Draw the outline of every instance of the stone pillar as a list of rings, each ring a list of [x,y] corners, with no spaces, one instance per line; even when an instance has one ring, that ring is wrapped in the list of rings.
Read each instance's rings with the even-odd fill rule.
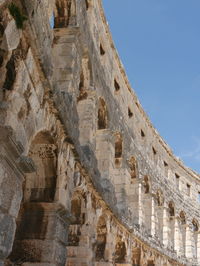
[[[156,215],[155,204],[155,200],[153,196],[152,199],[152,208],[151,223],[151,234],[154,238],[156,234]]]
[[[175,218],[174,229],[174,249],[177,253],[177,255],[180,255],[180,234],[179,221],[177,217]]]
[[[143,211],[142,196],[142,185],[140,182],[138,185],[138,222],[140,226],[143,224]]]
[[[148,235],[151,235],[152,231],[152,197],[150,193],[144,193],[144,189],[142,189],[142,212],[143,220],[142,222],[144,229]],[[155,215],[154,218],[155,220]],[[155,226],[155,223],[154,224]]]
[[[115,241],[113,241],[114,237],[113,233],[112,232],[108,232],[107,236],[107,240],[105,254],[105,258],[108,262],[109,263],[113,265],[113,255],[115,251]]]
[[[185,249],[185,254],[188,259],[189,259],[193,258],[193,254],[192,241],[192,233],[189,226],[187,226],[186,229],[186,241],[185,246],[186,244]]]
[[[32,162],[29,158],[22,156],[23,151],[23,147],[21,143],[17,141],[15,137],[14,132],[11,127],[6,127],[0,126],[0,265],[3,265],[4,261],[9,255],[12,250],[16,227],[16,220],[20,206],[21,201],[22,197],[22,185],[24,178],[24,174],[30,172],[34,171],[34,166]]]
[[[96,125],[95,108],[96,103],[94,97],[94,91],[88,91],[90,90],[86,91],[87,95],[87,98],[82,100],[77,103],[77,107],[79,119],[79,140],[81,145],[84,148],[85,145],[92,144],[94,139],[94,133],[96,129]]]
[[[166,248],[168,246],[169,242],[169,224],[168,211],[166,206],[164,206],[163,209],[163,244]]]
[[[14,263],[18,261],[25,263],[44,263],[54,265],[65,265],[66,259],[66,250],[67,240],[68,226],[70,222],[70,216],[64,208],[64,207],[57,203],[49,203],[39,202],[37,203],[24,203],[19,216],[18,221],[18,225],[12,252],[9,259]]]
[[[132,250],[131,241],[129,238],[127,242],[127,247],[126,252],[127,250],[126,261],[126,265],[129,266],[127,265],[132,265]]]
[[[197,239],[197,260],[200,265],[200,232],[198,232]]]
[[[111,178],[110,174],[110,170],[114,168],[113,163],[114,165],[114,149],[112,141],[113,137],[112,133],[110,130],[106,129],[101,129],[103,130],[98,130],[96,133],[96,149],[95,153],[98,161],[98,168],[101,174],[101,177],[104,179],[109,179]]]

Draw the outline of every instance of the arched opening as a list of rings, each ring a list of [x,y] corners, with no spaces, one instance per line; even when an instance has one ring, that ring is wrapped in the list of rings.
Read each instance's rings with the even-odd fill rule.
[[[162,191],[158,190],[156,193],[155,198],[155,215],[156,231],[156,235],[157,235],[160,242],[161,244],[163,240],[163,208],[164,200]]]
[[[141,264],[140,265],[141,261],[141,248],[137,247],[135,248],[133,248],[132,253],[132,265],[135,266],[140,266]]]
[[[156,200],[157,204],[159,207],[163,206],[163,195],[161,191],[157,191],[156,194]]]
[[[148,176],[144,176],[143,183],[143,191],[142,195],[143,209],[143,225],[147,234],[150,235],[152,235],[152,227],[153,223],[152,216],[152,208],[153,200],[154,200],[150,192],[150,183],[149,178]]]
[[[126,246],[124,242],[121,238],[118,238],[115,246],[115,250],[114,261],[116,263],[125,263],[126,261]]]
[[[174,240],[175,224],[175,211],[174,204],[173,202],[169,202],[168,206],[169,218],[169,247],[172,249],[174,249]]]
[[[143,182],[144,190],[145,194],[148,194],[150,190],[150,187],[149,180],[148,176],[145,176]]]
[[[115,136],[115,164],[118,165],[120,164],[120,160],[122,157],[122,150],[123,144],[122,137],[120,133],[116,133]]]
[[[92,68],[89,59],[87,55],[86,55],[82,58],[81,65],[80,78],[78,88],[79,86],[79,94],[77,98],[78,102],[79,101],[86,99],[87,99],[88,93],[89,88],[92,83]]]
[[[147,263],[147,266],[155,266],[154,261],[153,260],[149,260]]]
[[[99,130],[104,129],[106,129],[108,125],[108,116],[106,104],[104,100],[105,99],[99,98],[98,116],[98,128]]]
[[[71,24],[75,24],[73,20],[74,20],[75,14],[76,13],[75,6],[75,1],[71,0],[56,0],[54,12],[54,28],[62,28],[67,27]]]
[[[169,210],[169,214],[170,218],[173,218],[175,216],[174,203],[172,202],[170,202],[168,206]]]
[[[20,207],[20,211],[17,220],[17,227],[13,249],[10,258],[13,263],[18,263],[19,261],[28,262],[41,262],[43,253],[45,249],[41,247],[40,242],[43,241],[43,246],[47,245],[48,240],[49,220],[53,221],[54,217],[55,204],[53,203],[56,191],[57,175],[57,147],[49,132],[44,132],[44,131],[37,134],[30,147],[29,156],[34,162],[36,169],[35,173],[27,174],[25,179],[23,193],[23,199]],[[53,239],[54,236],[52,231],[52,246],[54,242]],[[49,247],[50,249],[54,247]]]
[[[37,134],[37,135],[32,143],[30,150],[29,155],[33,160],[35,164],[36,168],[36,173],[28,174],[26,177],[24,189],[24,202],[53,202],[55,194],[56,189],[57,171],[57,148],[52,138],[48,132],[42,132]]]
[[[186,217],[184,212],[182,210],[180,213],[180,234],[181,232],[180,237],[180,250],[181,254],[185,255],[185,251],[186,239]]]
[[[197,258],[198,252],[197,253],[198,249],[198,239],[199,229],[199,225],[197,221],[195,220],[197,219],[193,219],[192,224],[192,234],[193,240],[192,238],[193,246],[193,254],[194,258]]]
[[[85,212],[86,202],[85,195],[80,193],[81,192],[76,192],[72,198],[71,203],[71,210],[72,220],[71,224],[69,228],[68,242],[68,246],[78,246],[79,244],[81,233],[81,228],[82,226],[85,222]]]
[[[96,229],[97,235],[96,245],[95,260],[98,261],[104,261],[105,259],[105,252],[107,236],[107,230],[105,218],[101,216],[99,219],[97,226],[97,231]]]
[[[133,182],[136,177],[137,179],[138,174],[138,170],[137,163],[136,159],[132,156],[128,162],[130,169],[131,182]]]
[[[86,10],[88,10],[90,5],[89,2],[89,0],[85,0]]]

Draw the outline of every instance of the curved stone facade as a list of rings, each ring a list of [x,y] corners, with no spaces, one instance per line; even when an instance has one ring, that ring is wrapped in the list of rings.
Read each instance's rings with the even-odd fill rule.
[[[94,265],[98,266],[121,265],[165,266],[176,265],[200,265],[200,233],[199,229],[200,215],[199,207],[200,183],[199,175],[186,167],[178,160],[153,127],[129,83],[111,38],[100,0],[19,0],[13,1],[15,9],[13,14],[9,5],[12,1],[0,0],[0,174],[0,265],[81,265]],[[17,28],[15,21],[22,19],[23,29]]]

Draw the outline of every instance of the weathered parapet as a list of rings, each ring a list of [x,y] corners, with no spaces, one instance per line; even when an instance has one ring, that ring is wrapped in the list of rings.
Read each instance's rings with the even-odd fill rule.
[[[1,86],[5,85],[4,92],[0,94],[2,102],[0,117],[2,125],[12,126],[16,136],[24,146],[24,154],[29,156],[40,166],[35,173],[25,176],[24,198],[18,218],[19,225],[24,222],[29,214],[41,223],[41,227],[30,229],[24,237],[19,226],[14,243],[20,243],[22,251],[27,254],[23,261],[30,259],[64,264],[64,250],[67,234],[62,241],[62,231],[71,223],[69,230],[68,248],[69,265],[84,262],[89,265],[103,265],[110,265],[114,262],[129,265],[133,262],[137,265],[141,262],[145,265],[171,265],[198,265],[196,258],[200,247],[198,224],[199,218],[198,205],[193,187],[199,186],[199,177],[182,166],[176,159],[152,127],[140,105],[128,82],[111,40],[106,22],[103,15],[100,1],[76,1],[72,1],[71,14],[56,10],[62,7],[62,1],[58,1],[56,9],[54,1],[33,1],[30,6],[26,0],[22,9],[27,13],[26,31],[16,30],[14,22],[6,10],[10,23],[4,22],[18,38],[13,39],[11,34],[3,33],[9,45],[3,59]],[[39,236],[43,241],[43,247],[49,243],[51,227],[47,227],[47,220],[55,222],[58,233],[52,236],[56,248],[50,247],[51,254],[45,254],[45,249],[35,241],[35,236]],[[16,68],[12,84],[5,83],[7,71],[12,63]],[[188,197],[174,188],[174,178],[181,183],[180,189],[187,190]],[[106,225],[102,218],[98,224],[97,219],[103,212],[108,212]],[[52,17],[53,9],[55,18],[55,28],[51,29],[49,21]],[[39,246],[35,255],[30,253],[29,246]],[[74,222],[70,220],[70,213],[81,218]],[[17,197],[18,209],[15,210],[17,215],[22,195]],[[41,146],[37,152],[30,147],[37,144]],[[61,218],[58,214],[59,206],[63,207]],[[191,186],[191,199],[186,183]],[[52,144],[56,147],[54,157],[52,153]],[[62,227],[63,214],[67,223]],[[19,166],[19,160],[15,158],[13,162]],[[26,166],[24,159],[20,167]],[[18,191],[22,194],[22,183]],[[75,188],[75,194],[74,202],[72,192]],[[13,233],[9,237],[14,235],[15,226],[12,226]],[[131,259],[132,247],[134,255]],[[11,259],[16,259],[12,253]],[[45,215],[41,219],[41,212]],[[18,244],[14,244],[14,251]],[[37,204],[30,203],[36,200]],[[44,227],[46,232],[41,232]],[[48,212],[49,207],[53,211]]]

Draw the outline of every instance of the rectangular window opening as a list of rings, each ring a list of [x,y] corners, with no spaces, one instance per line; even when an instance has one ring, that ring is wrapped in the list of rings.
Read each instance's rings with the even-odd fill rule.
[[[180,177],[179,175],[175,173],[175,180],[177,189],[179,189],[179,185]]]
[[[168,164],[165,160],[164,162],[164,166],[167,167],[168,167]]]
[[[115,91],[118,92],[120,90],[120,86],[116,79],[114,79],[114,83]]]
[[[145,135],[145,134],[143,130],[141,130],[141,137],[143,137],[144,139]]]
[[[100,45],[100,55],[102,55],[102,57],[105,53],[105,51],[101,43]]]
[[[198,192],[198,201],[200,204],[200,192]]]
[[[190,189],[191,187],[188,183],[187,185],[187,195],[190,196]]]
[[[128,109],[128,114],[129,118],[133,117],[133,113],[129,107]]]
[[[153,154],[156,155],[157,153],[157,152],[153,146],[152,148]]]

